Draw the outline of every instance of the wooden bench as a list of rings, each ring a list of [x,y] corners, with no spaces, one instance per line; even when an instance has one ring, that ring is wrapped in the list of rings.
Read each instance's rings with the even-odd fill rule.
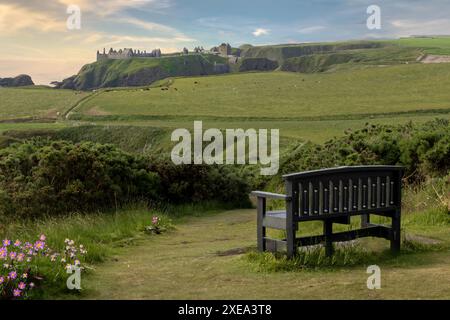
[[[333,242],[347,241],[362,237],[378,237],[390,240],[391,250],[396,253],[400,251],[401,187],[404,168],[399,166],[355,166],[353,167],[342,167],[283,175],[287,195],[256,191],[251,194],[257,197],[257,242],[259,251],[287,251],[287,255],[291,257],[296,253],[297,247],[314,245],[324,243],[326,250],[326,255],[330,257],[333,253]],[[323,221],[323,235],[296,238],[296,233],[300,222],[317,220]],[[357,215],[361,216],[361,229],[337,233],[333,233],[333,223],[344,224],[350,224],[350,218]],[[283,199],[286,204],[286,209],[281,211],[266,211],[266,199]],[[378,215],[393,218],[390,226],[370,224],[370,215]],[[266,228],[285,230],[287,238],[280,240],[273,239],[266,237]]]

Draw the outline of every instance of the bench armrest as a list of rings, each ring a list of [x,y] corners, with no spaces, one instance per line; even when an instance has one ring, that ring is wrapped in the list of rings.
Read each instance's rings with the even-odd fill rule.
[[[250,194],[252,195],[261,198],[281,199],[285,200],[289,200],[292,198],[288,196],[283,194],[279,194],[267,192],[259,191],[254,191]]]

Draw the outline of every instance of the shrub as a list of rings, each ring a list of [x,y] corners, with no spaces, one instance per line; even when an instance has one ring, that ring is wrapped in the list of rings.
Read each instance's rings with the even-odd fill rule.
[[[371,165],[375,164],[386,165],[402,165],[406,167],[406,175],[411,182],[419,182],[429,177],[446,175],[450,169],[450,125],[449,120],[437,119],[420,125],[407,124],[395,126],[381,125],[366,125],[363,129],[355,131],[348,130],[343,137],[335,138],[322,145],[308,143],[295,148],[288,157],[283,160],[279,171],[283,174],[299,171],[346,165]]]
[[[157,197],[159,181],[158,175],[148,170],[147,165],[143,158],[128,154],[110,145],[104,145],[88,142],[77,144],[62,141],[52,142],[45,140],[36,139],[20,144],[16,144],[0,151],[0,195],[1,201],[0,208],[4,213],[32,217],[44,214],[54,214],[84,210],[91,210],[103,207],[117,206],[126,201],[143,197],[152,199]]]
[[[248,195],[250,191],[250,186],[244,177],[240,176],[231,168],[224,166],[196,165],[176,165],[169,161],[161,159],[150,162],[150,170],[158,173],[160,177],[161,189],[165,191],[162,194],[163,200],[174,204],[180,204],[190,202],[196,203],[211,200],[236,206],[244,207],[249,206],[249,202]]]

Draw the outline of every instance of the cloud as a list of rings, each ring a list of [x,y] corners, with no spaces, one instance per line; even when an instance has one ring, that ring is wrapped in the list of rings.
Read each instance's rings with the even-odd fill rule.
[[[311,26],[313,27],[308,27],[298,30],[298,33],[303,34],[312,34],[323,30],[327,28],[323,26]]]
[[[156,44],[165,44],[170,43],[168,44],[179,42],[192,42],[196,40],[189,38],[174,36],[176,37],[152,37],[134,36],[112,35],[104,35],[104,39],[111,41],[107,44],[133,43],[140,43],[145,44],[143,43]]]
[[[150,8],[158,9],[167,8],[171,6],[171,2],[168,0],[103,0],[99,1],[91,0],[56,0],[61,4],[67,6],[74,4],[78,5],[82,11],[94,13],[99,16],[107,16],[127,9]]]
[[[192,43],[197,40],[183,35],[163,36],[140,36],[128,35],[114,34],[98,32],[86,35],[80,34],[67,36],[63,39],[66,43],[69,42],[86,45],[86,50],[92,50],[111,46],[124,47],[133,47],[147,49],[161,48],[164,53],[166,48],[170,48],[170,51],[180,43]]]
[[[271,30],[262,28],[258,28],[253,32],[252,33],[255,37],[259,37],[265,35],[267,35],[271,32],[269,31]]]
[[[68,16],[66,10],[70,4],[79,6],[83,16],[102,18],[115,16],[121,17],[128,9],[138,9],[141,11],[148,11],[165,9],[169,8],[172,4],[171,0],[51,0],[41,1],[19,0],[0,0],[0,32],[4,34],[6,32],[15,32],[21,30],[30,29],[43,32],[65,31],[65,25]],[[163,30],[164,26],[142,21],[138,19],[129,19],[129,23],[138,25],[149,30]]]
[[[31,29],[44,32],[65,30],[66,26],[66,19],[59,20],[46,12],[34,11],[30,9],[10,4],[0,4],[0,31],[2,34],[14,32],[27,29]]]
[[[123,18],[115,19],[116,22],[125,23],[131,25],[150,31],[171,32],[177,32],[174,28],[164,25],[152,22],[142,20],[135,18],[129,17],[125,17]]]
[[[439,19],[424,21],[415,20],[411,19],[396,19],[398,20],[393,20],[390,24],[394,32],[400,36],[415,35],[450,35],[450,20],[446,19]]]

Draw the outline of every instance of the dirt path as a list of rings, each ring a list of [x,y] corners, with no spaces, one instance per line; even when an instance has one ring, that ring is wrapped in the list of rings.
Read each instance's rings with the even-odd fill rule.
[[[86,290],[85,298],[92,299],[314,299],[335,298],[339,299],[354,298],[362,299],[385,298],[393,299],[402,298],[450,298],[450,252],[438,252],[422,254],[411,264],[407,259],[400,259],[397,267],[380,265],[382,272],[382,290],[367,290],[366,282],[368,277],[365,267],[339,269],[334,271],[308,271],[264,274],[251,271],[241,254],[243,248],[255,245],[255,210],[239,210],[201,217],[193,217],[178,225],[176,231],[146,240],[137,246],[124,248],[115,259],[97,267],[93,274],[83,279],[83,286]]]
[[[421,59],[421,62],[426,64],[441,63],[450,63],[450,56],[442,55],[426,55],[425,57]]]

